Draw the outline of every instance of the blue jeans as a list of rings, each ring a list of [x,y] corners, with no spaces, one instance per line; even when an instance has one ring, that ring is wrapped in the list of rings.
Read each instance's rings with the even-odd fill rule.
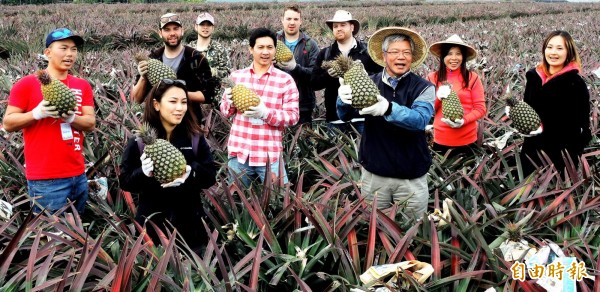
[[[52,213],[68,204],[67,199],[73,202],[74,206],[80,214],[83,213],[88,196],[88,187],[87,178],[85,173],[78,176],[68,178],[40,180],[28,180],[28,194],[32,200],[32,204],[34,207],[33,211],[37,213],[41,212],[40,208],[45,208]]]
[[[265,179],[266,166],[249,166],[249,158],[244,164],[240,163],[236,157],[229,157],[228,166],[230,176],[228,181],[231,183],[234,181],[234,177],[239,177],[239,180],[247,187],[258,177],[263,183]],[[277,176],[279,175],[279,167],[280,165],[279,160],[270,165],[271,173]],[[284,184],[287,184],[288,182],[287,174],[285,169],[285,165],[283,163],[283,178]]]

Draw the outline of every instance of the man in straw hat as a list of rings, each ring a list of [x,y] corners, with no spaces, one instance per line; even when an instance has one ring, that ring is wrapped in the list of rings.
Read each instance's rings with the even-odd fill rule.
[[[335,59],[339,55],[348,56],[355,60],[360,60],[369,74],[374,74],[381,71],[382,67],[374,62],[368,54],[367,46],[364,42],[358,41],[355,37],[360,28],[360,24],[349,12],[342,10],[338,10],[332,19],[325,21],[334,34],[335,42],[328,47],[322,49],[318,54],[311,81],[314,90],[326,89],[324,93],[326,113],[326,120],[330,128],[337,128],[345,132],[353,131],[348,123],[340,120],[336,112],[337,91],[339,86],[338,77],[331,68],[329,71],[322,68],[322,62]],[[364,118],[356,116],[347,120],[360,132],[362,132]]]
[[[362,195],[371,203],[377,195],[377,208],[384,209],[396,204],[403,206],[406,214],[414,218],[419,218],[426,210],[429,196],[426,175],[432,161],[428,147],[424,130],[432,117],[435,98],[435,88],[431,83],[410,71],[422,63],[427,54],[425,41],[417,32],[401,27],[389,27],[378,30],[370,39],[368,45],[369,56],[377,63],[385,67],[381,72],[370,77],[380,90],[377,103],[357,112],[365,117],[365,125],[359,152],[362,169]],[[339,87],[339,97],[337,103],[337,110],[342,120],[348,120],[358,111],[352,107],[352,90],[347,84]]]

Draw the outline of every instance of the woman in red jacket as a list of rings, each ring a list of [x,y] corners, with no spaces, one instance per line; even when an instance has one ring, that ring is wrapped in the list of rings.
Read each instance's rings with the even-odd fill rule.
[[[476,57],[475,49],[462,41],[458,35],[453,35],[446,40],[434,43],[428,50],[439,59],[439,66],[438,70],[429,74],[427,79],[436,86],[436,99],[434,108],[435,112],[433,128],[434,128],[434,141],[433,150],[443,155],[450,150],[450,157],[461,154],[470,155],[477,139],[477,123],[486,113],[486,109],[483,85],[478,75],[466,68],[466,62]],[[464,110],[464,117],[453,121],[442,117],[442,99],[448,97],[449,91],[447,87],[442,86],[444,82],[448,82],[452,90],[456,92]]]

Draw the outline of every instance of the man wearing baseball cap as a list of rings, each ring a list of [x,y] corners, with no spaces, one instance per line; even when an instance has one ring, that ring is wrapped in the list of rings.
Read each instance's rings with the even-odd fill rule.
[[[423,38],[415,31],[401,27],[387,27],[379,30],[372,35],[368,44],[368,53],[375,62],[385,67],[382,71],[370,77],[379,90],[376,103],[359,111],[352,107],[352,89],[347,85],[340,86],[338,94],[337,110],[342,120],[348,120],[357,113],[365,117],[365,125],[359,152],[359,160],[362,166],[361,195],[365,197],[365,201],[372,203],[377,196],[377,209],[387,209],[395,204],[400,206],[402,211],[411,218],[420,218],[427,209],[429,195],[427,181],[427,173],[432,163],[432,159],[424,130],[433,116],[435,96],[435,88],[433,84],[411,71],[422,63],[427,55],[427,47]]]
[[[188,95],[193,104],[195,112],[198,116],[198,120],[202,121],[202,111],[200,105],[202,103],[211,103],[219,84],[213,79],[207,58],[200,52],[191,47],[182,45],[182,41],[184,33],[180,16],[174,13],[169,13],[162,15],[159,19],[159,28],[158,33],[165,45],[150,52],[149,57],[160,61],[170,67],[176,72],[177,78],[185,81],[188,91]],[[150,83],[146,77],[148,69],[148,61],[142,61],[138,63],[138,79],[131,92],[131,99],[139,103],[143,102],[151,87]]]
[[[325,21],[334,34],[335,42],[329,46],[320,50],[315,65],[311,79],[311,83],[314,90],[318,90],[325,89],[324,95],[325,99],[326,115],[326,120],[330,129],[337,128],[344,132],[349,133],[353,132],[351,125],[361,134],[364,123],[364,118],[357,116],[351,119],[347,122],[341,121],[336,112],[336,107],[337,93],[339,85],[338,77],[333,70],[326,70],[322,68],[323,62],[335,59],[339,55],[348,56],[355,60],[360,60],[364,66],[369,75],[381,72],[382,67],[374,62],[369,55],[367,50],[367,46],[364,42],[360,41],[355,38],[360,29],[360,24],[348,11],[342,10],[338,10],[332,19]]]
[[[88,195],[87,179],[82,149],[84,137],[83,131],[93,131],[96,122],[94,108],[93,92],[89,83],[84,79],[70,75],[69,70],[73,67],[78,55],[78,49],[85,41],[68,28],[60,28],[52,31],[46,36],[44,54],[49,61],[44,71],[52,78],[58,80],[68,87],[76,97],[77,103],[75,108],[59,116],[55,106],[44,100],[40,82],[35,74],[25,76],[13,85],[9,96],[8,105],[3,120],[4,129],[9,132],[23,130],[25,153],[25,173],[28,185],[28,192],[34,212],[40,212],[43,208],[53,213],[73,201],[76,210],[81,214],[84,210]]]
[[[190,43],[189,45],[204,54],[208,60],[211,70],[212,76],[220,79],[228,76],[231,70],[229,54],[226,48],[218,42],[211,38],[215,28],[215,21],[213,16],[207,12],[201,12],[196,19],[195,28],[198,36],[197,40]]]

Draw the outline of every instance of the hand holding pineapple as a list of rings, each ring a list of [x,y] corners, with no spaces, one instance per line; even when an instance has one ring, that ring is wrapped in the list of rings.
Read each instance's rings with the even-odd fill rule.
[[[446,85],[443,85],[439,87],[437,92],[436,94],[437,98],[441,101],[449,96],[451,92],[451,90],[450,86]]]
[[[142,165],[141,164],[142,172],[148,177],[153,177],[153,162],[151,158],[144,153],[140,156],[140,158]]]
[[[352,90],[351,86],[344,83],[344,79],[340,77],[339,80],[340,86],[338,89],[338,96],[340,97],[341,101],[345,103],[345,104],[352,105]]]
[[[65,113],[62,114],[61,117],[65,123],[69,123],[69,124],[73,123],[73,122],[75,118],[75,113],[77,109],[77,106],[76,106],[72,109],[74,110],[70,110]]]
[[[451,127],[452,128],[461,128],[464,124],[464,119],[456,119],[453,121],[449,119],[445,118],[441,118],[441,121],[445,123]]]
[[[186,170],[184,174],[181,177],[177,178],[171,182],[169,183],[167,183],[161,184],[161,187],[166,188],[171,187],[175,187],[179,186],[184,183],[189,176],[191,172],[191,166],[187,165],[186,166]]]
[[[523,112],[527,112],[527,116],[528,115],[532,116],[529,118],[525,118],[526,115],[522,113],[520,116],[517,116],[517,120],[513,119],[514,127],[515,131],[525,137],[531,137],[539,135],[543,132],[543,128],[538,116],[537,117],[537,113],[532,114],[527,108],[527,110],[521,109],[521,107],[525,108],[525,103],[521,101],[515,102],[514,107],[517,107],[517,103],[523,103],[519,105],[519,109]],[[505,112],[506,116],[510,118],[510,112],[511,106],[507,105],[505,108]],[[527,133],[520,132],[523,130],[532,130]],[[539,125],[536,129],[535,127],[538,123]],[[530,111],[533,111],[532,107]]]
[[[56,106],[51,106],[49,101],[45,100],[42,100],[32,111],[33,119],[38,120],[49,117],[55,118],[59,118],[60,117],[58,114],[58,110],[56,110]]]
[[[359,114],[363,115],[382,116],[385,114],[390,105],[389,101],[381,95],[377,95],[377,102],[374,104],[368,107],[364,108],[359,111]]]
[[[254,106],[250,106],[245,112],[244,110],[243,116],[250,118],[253,118],[264,119],[267,117],[268,113],[268,109],[262,100],[261,100],[258,105]]]
[[[224,89],[224,93],[225,99],[227,103],[228,104],[229,104],[231,108],[235,108],[235,104],[233,103],[232,92],[232,88],[230,87],[228,87]]]
[[[297,65],[297,64],[294,58],[292,58],[288,61],[276,61],[275,65],[281,69],[282,69],[286,71],[291,71],[295,69]]]
[[[140,76],[145,77],[148,71],[148,61],[144,60],[142,61],[140,61],[137,66],[137,69]]]

